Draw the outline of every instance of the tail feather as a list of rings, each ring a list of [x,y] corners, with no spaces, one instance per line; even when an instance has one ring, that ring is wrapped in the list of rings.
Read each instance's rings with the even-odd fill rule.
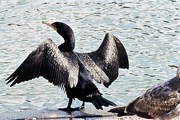
[[[104,109],[102,107],[96,99],[92,99],[92,101],[93,105],[97,108],[95,109],[102,109],[100,110]]]
[[[119,116],[132,115],[134,115],[130,113],[126,113],[125,110],[126,106],[122,107],[119,107],[108,110],[110,111],[107,112],[118,113],[117,115]]]
[[[106,107],[110,106],[109,105],[108,103],[101,99],[97,99],[97,101],[101,104]]]
[[[109,105],[114,106],[118,106],[116,104],[111,101],[110,101],[106,99],[101,96],[101,99],[98,99],[100,103],[101,102],[103,105],[104,106],[108,107]]]
[[[103,96],[99,96],[97,97],[93,97],[92,100],[93,105],[97,108],[95,109],[103,109],[102,106],[108,107],[109,106],[116,106],[116,104],[102,97]]]

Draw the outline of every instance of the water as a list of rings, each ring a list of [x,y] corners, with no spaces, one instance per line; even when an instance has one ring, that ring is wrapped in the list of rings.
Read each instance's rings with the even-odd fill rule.
[[[56,109],[60,107],[66,107],[68,100],[64,92],[41,78],[19,84],[13,87],[6,85],[4,80],[18,67],[31,51],[37,47],[40,42],[47,38],[51,38],[58,44],[64,40],[54,31],[50,28],[42,24],[41,21],[53,22],[60,21],[67,23],[71,26],[75,33],[76,41],[76,46],[75,51],[82,52],[89,52],[97,49],[99,46],[106,32],[110,32],[116,36],[121,40],[125,47],[129,56],[130,68],[129,70],[120,70],[118,79],[107,89],[102,85],[97,84],[98,88],[103,94],[103,96],[111,100],[120,106],[124,105],[136,97],[142,94],[146,90],[157,83],[170,79],[176,75],[176,68],[179,64],[180,46],[180,12],[179,8],[180,4],[179,0],[119,0],[118,2],[108,1],[102,1],[102,0],[91,2],[87,0],[80,0],[63,2],[58,0],[36,0],[32,1],[26,0],[19,0],[9,1],[1,0],[0,3],[0,51],[0,112],[25,110],[28,109],[42,109],[47,108],[52,109]],[[74,107],[80,106],[82,103],[76,100],[72,103]],[[93,107],[92,104],[87,103],[86,107]]]

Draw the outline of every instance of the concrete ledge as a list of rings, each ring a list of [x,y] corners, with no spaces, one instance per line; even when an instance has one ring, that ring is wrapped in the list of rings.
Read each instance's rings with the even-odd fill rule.
[[[132,116],[118,117],[115,115],[106,111],[110,110],[109,109],[99,110],[88,108],[86,108],[82,110],[71,111],[73,112],[68,112],[60,110],[51,109],[33,110],[15,111],[0,113],[0,119],[3,120],[38,120],[47,120],[51,119],[52,120],[56,120],[58,119],[63,120],[63,119],[67,120],[74,119],[72,120],[79,119],[85,119],[102,120],[137,120],[145,120],[144,118],[140,118],[136,116]]]
[[[135,115],[131,116],[129,116],[117,117],[115,114],[107,112],[110,108],[104,108],[104,110],[97,110],[93,108],[84,108],[86,109],[72,111],[70,112],[65,111],[61,110],[53,109],[32,110],[14,111],[0,113],[0,120],[51,120],[72,120],[70,119],[77,120],[81,119],[92,120],[90,119],[97,120],[151,120],[153,119],[149,119],[141,118]],[[176,109],[161,117],[163,118],[160,119],[167,120],[179,120],[180,118],[180,113],[178,108],[178,113]]]
[[[18,119],[25,119],[29,120],[34,119],[32,120],[41,119],[61,119],[65,118],[63,119],[76,118],[90,118],[94,117],[92,118],[107,117],[114,116],[113,114],[109,113],[104,110],[88,109],[87,108],[83,110],[77,110],[69,112],[64,111],[60,110],[45,109],[41,110],[30,110],[18,111],[14,111],[10,112],[0,113],[0,116],[1,120]]]

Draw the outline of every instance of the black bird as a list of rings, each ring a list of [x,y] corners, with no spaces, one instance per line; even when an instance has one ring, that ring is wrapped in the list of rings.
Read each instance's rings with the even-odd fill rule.
[[[180,65],[177,70],[177,72],[176,77],[173,78],[163,83],[157,85],[149,89],[141,96],[130,102],[127,106],[114,108],[109,111],[109,112],[118,113],[118,116],[131,115],[136,115],[145,118],[153,119],[158,118],[166,118],[166,116],[167,116],[172,119],[171,117],[176,117],[178,111],[175,110],[180,108],[177,106],[180,102]]]
[[[82,107],[84,106],[84,102],[91,102],[96,108],[97,109],[102,109],[102,106],[110,106],[108,105],[116,106],[116,104],[102,97],[102,95],[99,91],[98,89],[93,82],[93,80],[89,72],[85,67],[77,55],[73,52],[73,48],[70,46],[65,48],[67,49],[63,52],[70,52],[69,57],[65,56],[64,53],[58,49],[61,48],[61,44],[59,48],[58,48],[51,39],[47,39],[39,45],[39,47],[30,53],[26,59],[24,61],[6,80],[8,80],[7,84],[11,82],[13,83],[10,86],[16,85],[14,84],[30,80],[37,77],[37,78],[41,76],[45,78],[51,83],[63,89],[65,89],[68,99],[69,97],[69,102],[67,108],[64,110],[73,110],[73,108],[71,108],[71,104],[73,99],[77,98],[82,101],[83,101]],[[75,67],[73,63],[73,62],[76,61],[77,65]]]
[[[102,109],[102,106],[115,105],[115,104],[103,98],[102,97],[96,86],[92,83],[92,79],[85,67],[84,69],[83,63],[90,71],[90,73],[93,77],[96,80],[100,83],[103,83],[107,87],[117,78],[118,74],[118,67],[124,68],[128,68],[129,66],[127,54],[125,49],[120,41],[114,36],[108,33],[106,35],[102,44],[97,51],[89,53],[75,53],[73,52],[75,45],[75,39],[74,34],[71,28],[67,25],[61,22],[57,22],[50,24],[43,22],[52,27],[64,38],[65,42],[57,47],[53,42],[49,39],[40,44],[38,48],[29,54],[29,55],[21,65],[16,69],[14,73],[7,78],[8,83],[12,82],[11,86],[21,82],[30,80],[36,77],[42,76],[55,85],[65,89],[67,93],[69,99],[69,103],[67,109],[71,109],[71,105],[73,98],[77,98],[83,101],[82,107],[84,106],[84,102],[92,102],[97,109]]]
[[[102,43],[99,48],[95,51],[88,53],[80,53],[76,52],[76,53],[79,57],[85,66],[90,72],[90,73],[93,77],[98,83],[102,83],[107,87],[117,78],[119,74],[118,73],[119,68],[129,68],[129,65],[128,56],[125,49],[123,45],[119,39],[113,35],[107,32]],[[64,43],[62,43],[59,47],[59,48],[62,52],[66,51],[69,46],[70,49],[74,49],[75,45],[75,39],[73,30],[67,24],[60,22],[55,22],[51,24],[50,23],[42,22],[45,24],[51,27],[59,33],[64,39]],[[68,57],[69,57],[71,53],[68,53],[64,55]],[[74,65],[77,65],[77,62],[74,62]]]

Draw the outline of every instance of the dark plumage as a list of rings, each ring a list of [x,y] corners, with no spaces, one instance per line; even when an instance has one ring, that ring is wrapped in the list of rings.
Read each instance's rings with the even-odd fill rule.
[[[100,46],[97,50],[89,53],[76,53],[79,57],[85,66],[90,72],[93,77],[98,83],[103,83],[107,88],[118,76],[118,72],[119,68],[129,68],[129,65],[128,56],[125,49],[123,45],[119,39],[113,35],[109,33],[106,33],[106,34],[101,45]],[[61,22],[56,22],[51,24],[44,22],[42,23],[46,24],[51,27],[55,30],[64,38],[65,42],[59,46],[59,47],[62,52],[66,47],[64,46],[70,46],[73,50],[75,46],[75,39],[73,31],[68,25]],[[66,53],[65,56],[70,56],[71,53]],[[77,61],[74,61],[74,65],[76,66],[77,65]]]
[[[84,102],[91,102],[98,109],[102,109],[102,106],[106,106],[106,107],[110,105],[115,106],[114,103],[102,97],[102,95],[92,81],[94,77],[94,79],[108,87],[118,75],[118,67],[125,68],[129,67],[127,55],[125,49],[121,43],[117,38],[110,34],[106,34],[106,35],[102,44],[98,50],[94,52],[88,53],[77,53],[73,52],[75,45],[75,41],[74,34],[71,28],[67,25],[60,22],[56,22],[52,24],[45,23],[53,28],[64,38],[65,42],[58,46],[57,47],[51,39],[46,40],[40,44],[38,48],[31,52],[21,65],[6,79],[8,81],[7,84],[12,82],[11,86],[21,82],[27,81],[37,77],[41,76],[45,78],[51,83],[61,88],[65,89],[68,99],[69,97],[69,102],[67,107],[68,111],[71,107],[72,99],[77,98],[83,102],[82,106],[84,106]]]
[[[149,89],[141,96],[130,102],[127,106],[123,107],[119,107],[111,109],[109,112],[118,113],[118,116],[131,115],[137,115],[144,118],[152,118],[150,119],[160,118],[164,116],[168,113],[175,109],[180,102],[180,65],[177,70],[177,76],[161,84],[159,84]]]
[[[99,91],[98,89],[92,81],[94,81],[93,80],[89,72],[84,66],[79,58],[73,51],[68,51],[72,54],[69,58],[64,56],[63,52],[61,52],[51,39],[46,39],[43,43],[39,45],[40,46],[29,54],[29,55],[20,66],[16,69],[14,73],[13,73],[5,80],[8,80],[7,84],[11,82],[12,82],[11,86],[16,85],[14,84],[30,80],[34,78],[42,76],[47,79],[50,83],[52,83],[56,86],[58,86],[66,91],[69,102],[67,108],[67,110],[72,110],[71,105],[72,101],[75,97],[82,101],[84,106],[84,102],[91,102],[96,108],[97,109],[102,109],[102,106],[106,106],[106,107],[110,105],[115,106],[116,104],[102,97],[102,95]],[[76,61],[77,59],[77,64],[75,67],[73,63],[75,59]]]

